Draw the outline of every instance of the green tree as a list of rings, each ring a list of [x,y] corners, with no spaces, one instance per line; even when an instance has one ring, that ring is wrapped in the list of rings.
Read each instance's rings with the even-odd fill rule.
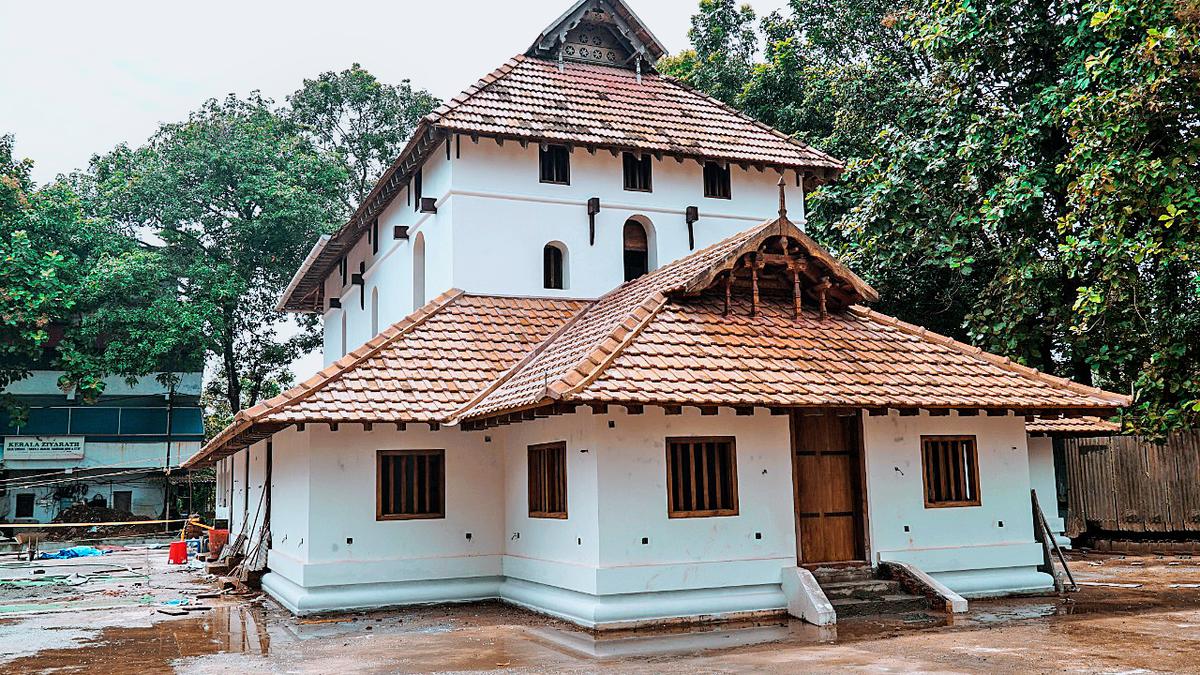
[[[414,90],[407,79],[396,85],[383,84],[356,62],[348,70],[324,72],[314,79],[306,79],[302,87],[289,98],[290,109],[288,115],[319,148],[338,158],[346,172],[345,206],[351,210],[365,198],[385,169],[397,158],[422,117],[434,110],[441,103],[426,90]]]
[[[194,335],[180,335],[173,318],[181,313],[176,282],[170,277],[148,275],[163,268],[165,260],[153,249],[138,241],[131,231],[85,213],[85,201],[68,179],[36,189],[29,175],[31,160],[13,161],[11,136],[0,141],[0,254],[6,263],[0,269],[0,316],[4,317],[0,346],[0,389],[27,376],[33,368],[62,370],[59,386],[77,389],[84,400],[94,400],[103,390],[103,378],[115,374],[133,378],[156,372],[176,373],[202,367]],[[5,408],[20,415],[15,399],[7,398]]]
[[[277,299],[317,236],[345,218],[343,199],[346,173],[337,161],[319,150],[263,98],[256,95],[208,101],[184,122],[163,125],[146,146],[132,150],[122,147],[93,160],[87,178],[96,209],[163,241],[161,250],[169,264],[146,270],[149,283],[176,283],[188,310],[173,329],[194,337],[218,363],[230,412],[255,404],[274,381],[289,377],[288,366],[299,356],[320,346],[313,319],[294,320],[276,310]],[[136,331],[123,339],[137,341]],[[135,324],[137,330],[154,328]]]
[[[873,0],[791,1],[789,11],[763,20],[764,62],[756,64],[733,104],[849,161],[842,179],[814,193],[808,228],[869,276],[888,300],[883,309],[1054,373],[1137,394],[1132,427],[1153,433],[1197,421],[1200,376],[1197,237],[1197,52],[1198,3],[1139,0],[1112,3],[1071,0],[953,0],[891,5]],[[705,57],[678,74],[720,96],[721,59]],[[746,48],[729,40],[715,49],[742,55]],[[715,47],[697,43],[698,55]],[[706,1],[700,13],[715,11]]]

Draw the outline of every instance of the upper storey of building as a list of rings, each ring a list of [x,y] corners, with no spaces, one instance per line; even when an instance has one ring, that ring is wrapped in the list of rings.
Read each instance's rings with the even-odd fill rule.
[[[342,296],[358,294],[359,309],[365,310],[373,268],[400,250],[391,261],[409,288],[395,289],[406,301],[387,305],[408,310],[451,285],[474,291],[528,295],[535,290],[567,291],[568,284],[553,274],[587,280],[568,289],[575,297],[594,297],[620,283],[639,264],[651,269],[771,216],[777,208],[776,182],[784,175],[794,216],[803,220],[803,188],[835,177],[843,163],[654,70],[654,63],[667,52],[622,0],[580,0],[539,34],[533,45],[423,119],[410,142],[345,225],[316,246],[279,302],[285,310],[326,313],[345,304]],[[630,238],[645,240],[645,261],[629,260]],[[439,248],[436,256],[426,254],[426,246]]]

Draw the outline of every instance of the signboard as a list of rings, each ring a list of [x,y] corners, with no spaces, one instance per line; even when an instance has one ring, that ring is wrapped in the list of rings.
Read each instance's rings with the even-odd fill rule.
[[[16,460],[39,460],[82,459],[84,455],[84,436],[10,436],[4,438],[3,451],[3,459],[7,461]]]

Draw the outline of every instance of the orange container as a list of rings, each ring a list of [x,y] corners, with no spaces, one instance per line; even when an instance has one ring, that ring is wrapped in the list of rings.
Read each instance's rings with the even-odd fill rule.
[[[169,544],[168,559],[168,564],[186,564],[188,558],[187,545],[187,541],[176,541]]]
[[[223,547],[227,544],[229,535],[228,529],[214,529],[208,530],[209,548],[209,552],[215,555],[219,553]]]

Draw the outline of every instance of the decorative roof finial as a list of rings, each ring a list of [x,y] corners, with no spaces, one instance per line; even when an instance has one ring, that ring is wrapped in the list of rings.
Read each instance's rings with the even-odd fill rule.
[[[787,213],[785,191],[785,181],[783,175],[781,175],[777,184],[779,191],[779,217],[782,219],[786,219]]]

